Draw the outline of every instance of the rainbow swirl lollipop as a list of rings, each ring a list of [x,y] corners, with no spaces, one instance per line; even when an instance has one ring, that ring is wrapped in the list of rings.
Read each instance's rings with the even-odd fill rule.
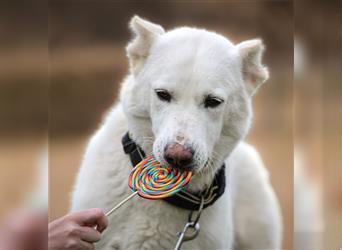
[[[178,192],[187,185],[190,180],[192,176],[192,172],[184,171],[180,171],[176,169],[170,168],[166,166],[155,160],[154,156],[149,156],[144,159],[138,164],[132,170],[128,180],[128,185],[134,192],[127,197],[105,214],[108,216],[137,194],[143,198],[155,200],[156,199],[160,199],[171,196]]]
[[[156,161],[153,156],[148,156],[139,163],[132,171],[129,177],[128,184],[130,188],[140,196],[147,199],[160,199],[171,196],[180,191],[190,180],[192,176],[192,172],[182,171],[162,165],[160,162]]]

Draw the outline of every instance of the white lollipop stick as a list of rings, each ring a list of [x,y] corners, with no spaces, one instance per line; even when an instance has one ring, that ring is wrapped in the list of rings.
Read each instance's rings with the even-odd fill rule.
[[[135,196],[138,192],[139,191],[135,191],[115,206],[105,214],[107,217],[111,214],[117,209],[120,207],[129,200]]]

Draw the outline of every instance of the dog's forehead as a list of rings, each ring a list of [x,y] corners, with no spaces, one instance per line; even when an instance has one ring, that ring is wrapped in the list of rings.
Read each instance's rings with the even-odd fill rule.
[[[151,53],[155,53],[167,59],[171,62],[193,60],[200,62],[210,61],[214,63],[218,63],[223,60],[235,60],[238,54],[235,46],[226,38],[218,34],[204,30],[202,30],[191,28],[180,28],[169,32],[161,36],[156,43]],[[177,56],[177,60],[173,59]]]
[[[227,39],[222,36],[212,32],[189,28],[181,28],[167,33],[159,38],[152,50],[148,61],[151,67],[154,71],[158,71],[158,78],[163,78],[168,82],[191,82],[191,81],[207,83],[219,82],[223,83],[237,78],[234,75],[241,71],[238,52],[234,45]]]

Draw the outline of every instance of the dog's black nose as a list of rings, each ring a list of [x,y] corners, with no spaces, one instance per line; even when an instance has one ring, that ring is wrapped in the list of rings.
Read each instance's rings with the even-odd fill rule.
[[[174,144],[168,144],[165,148],[164,157],[167,162],[173,167],[179,168],[182,169],[187,169],[191,164],[193,160],[193,151],[190,149],[182,145],[177,143],[172,143]]]

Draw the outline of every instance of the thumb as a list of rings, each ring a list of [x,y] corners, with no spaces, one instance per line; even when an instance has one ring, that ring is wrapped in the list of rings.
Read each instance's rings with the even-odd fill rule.
[[[97,208],[94,208],[90,209],[74,213],[73,217],[78,224],[82,226],[92,226],[90,227],[96,226],[96,229],[100,232],[102,232],[107,228],[108,224],[108,220],[107,218],[101,209]]]

